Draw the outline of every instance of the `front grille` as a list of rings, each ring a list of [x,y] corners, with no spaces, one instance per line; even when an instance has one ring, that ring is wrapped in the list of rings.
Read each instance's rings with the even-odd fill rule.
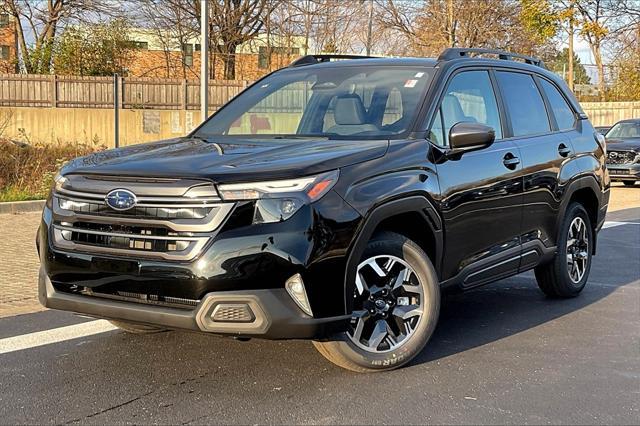
[[[153,180],[138,178],[127,179],[122,177],[114,178],[103,177],[99,178],[72,174],[63,185],[54,192],[53,203],[54,222],[53,229],[53,243],[59,248],[76,251],[129,256],[153,257],[168,260],[190,260],[199,254],[233,208],[233,204],[223,203],[218,196],[213,184],[195,180]],[[136,195],[136,205],[131,209],[122,211],[111,208],[105,201],[107,194],[115,189],[125,189]]]
[[[148,253],[166,259],[186,254],[202,248],[209,237],[194,237],[188,234],[168,232],[164,229],[146,229],[115,226],[115,229],[107,230],[110,226],[101,224],[97,227],[93,224],[78,222],[72,225],[63,222],[63,225],[54,225],[54,240],[59,247],[70,249],[83,248],[99,252],[138,252],[143,255]]]
[[[640,156],[639,154],[633,151],[609,151],[607,155],[607,164],[617,165],[626,164],[631,164],[637,161]]]
[[[72,211],[76,213],[92,214],[104,216],[129,218],[133,217],[142,218],[179,219],[202,219],[212,212],[213,207],[140,207],[138,206],[126,211],[116,211],[107,206],[104,202],[90,200],[86,201],[75,200],[70,198],[58,197],[58,205],[61,209]]]
[[[162,306],[188,310],[192,310],[199,304],[200,300],[177,297],[122,291],[107,292],[101,291],[96,291],[88,287],[66,284],[57,283],[55,286],[57,290],[69,293],[90,297],[94,297],[119,301]]]

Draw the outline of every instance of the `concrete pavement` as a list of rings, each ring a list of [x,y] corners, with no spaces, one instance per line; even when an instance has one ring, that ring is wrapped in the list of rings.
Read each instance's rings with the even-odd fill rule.
[[[363,375],[347,372],[325,361],[308,342],[238,341],[185,332],[171,332],[142,336],[115,331],[104,331],[32,346],[0,355],[0,424],[33,423],[169,423],[196,424],[215,423],[362,424],[397,423],[498,424],[509,423],[640,424],[640,209],[633,205],[636,191],[640,202],[640,188],[621,188],[631,200],[617,207],[615,198],[606,229],[601,232],[589,282],[580,297],[568,300],[547,300],[538,289],[530,272],[463,294],[445,297],[438,329],[424,352],[408,367],[389,373]],[[46,311],[0,318],[0,347],[9,339],[49,330],[56,336],[59,329],[77,324],[95,331],[95,320],[62,312]],[[0,269],[2,293],[12,293],[6,283],[8,258],[3,253]],[[18,265],[28,260],[27,243],[11,257]],[[0,217],[3,232],[16,232],[15,243],[34,230],[10,231]],[[34,226],[38,220],[29,218],[22,223]],[[22,285],[35,286],[27,277]]]

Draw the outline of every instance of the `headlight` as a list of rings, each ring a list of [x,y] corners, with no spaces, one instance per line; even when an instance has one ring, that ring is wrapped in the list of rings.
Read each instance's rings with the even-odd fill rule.
[[[64,184],[67,180],[65,177],[58,173],[54,178],[54,187],[56,191],[57,191],[61,190]]]
[[[256,200],[256,204],[254,216],[254,223],[266,223],[282,221],[291,217],[305,204],[316,201],[326,194],[337,182],[339,174],[337,170],[317,175],[294,179],[234,184],[227,184],[219,185],[218,190],[224,200]]]

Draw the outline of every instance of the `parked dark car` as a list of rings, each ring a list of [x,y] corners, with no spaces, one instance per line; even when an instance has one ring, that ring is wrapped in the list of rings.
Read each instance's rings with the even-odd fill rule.
[[[600,134],[605,135],[611,128],[611,126],[595,126],[596,132],[597,130]]]
[[[41,260],[40,299],[45,306],[105,318],[129,332],[181,329],[246,338],[311,339],[322,354],[337,365],[356,371],[386,370],[406,364],[424,348],[438,321],[441,290],[468,290],[533,268],[541,290],[550,297],[575,297],[584,289],[609,200],[609,180],[605,165],[604,139],[597,133],[564,83],[537,59],[505,52],[480,49],[448,49],[437,59],[395,59],[306,56],[256,82],[186,137],[101,152],[74,160],[62,169],[44,209],[37,241]]]
[[[605,137],[607,146],[607,165],[612,181],[621,181],[628,186],[632,186],[638,181],[640,181],[640,119],[631,119],[629,120],[623,120],[615,124],[607,133]]]

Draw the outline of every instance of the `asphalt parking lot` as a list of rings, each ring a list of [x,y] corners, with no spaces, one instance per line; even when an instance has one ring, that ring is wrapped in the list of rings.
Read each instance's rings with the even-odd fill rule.
[[[318,424],[411,424],[415,423],[496,424],[511,423],[640,424],[640,188],[615,187],[609,216],[600,236],[589,282],[579,298],[568,300],[548,300],[540,293],[530,272],[464,294],[445,297],[440,322],[431,343],[408,367],[391,372],[365,375],[348,372],[329,363],[307,342],[240,341],[184,332],[169,332],[137,337],[109,328],[104,322],[67,313],[41,310],[35,302],[35,262],[27,247],[15,249],[6,239],[0,249],[0,306],[0,423],[94,423],[248,424],[263,423]],[[1,233],[15,239],[31,237],[37,225],[36,213],[12,220],[0,218]],[[24,297],[15,297],[21,286],[25,287]]]

